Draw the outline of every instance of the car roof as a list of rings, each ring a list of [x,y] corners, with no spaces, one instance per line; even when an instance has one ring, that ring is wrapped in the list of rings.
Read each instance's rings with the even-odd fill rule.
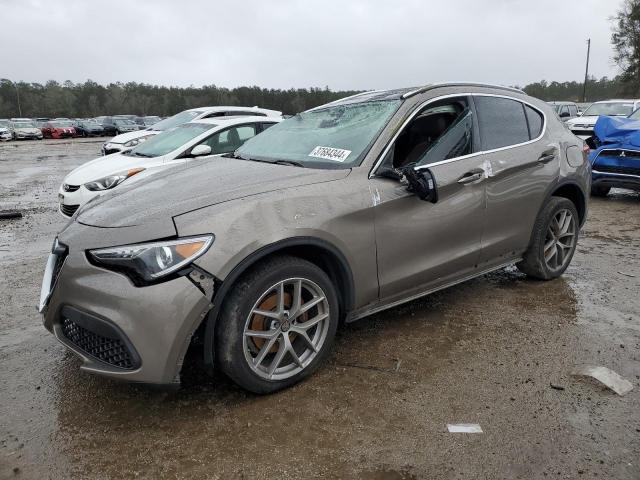
[[[186,110],[189,111],[201,111],[204,113],[209,113],[221,111],[242,111],[240,112],[253,111],[263,113],[269,116],[281,116],[282,112],[280,111],[273,110],[261,108],[256,106],[252,107],[232,106],[209,106],[207,107],[199,107]]]
[[[411,97],[434,89],[452,87],[459,87],[486,88],[503,90],[526,95],[526,93],[519,89],[498,85],[470,82],[448,82],[446,83],[438,83],[430,84],[420,87],[414,87],[386,90],[377,90],[361,92],[317,107],[310,109],[312,111],[330,106],[342,104],[361,103],[373,101],[391,100],[398,99],[406,99]]]
[[[191,120],[189,123],[196,123],[213,125],[226,126],[245,123],[265,123],[263,122],[272,123],[283,120],[277,117],[251,116],[226,116],[224,117],[218,117],[198,119]]]
[[[549,101],[548,104],[553,105],[576,105],[576,103],[571,101]]]

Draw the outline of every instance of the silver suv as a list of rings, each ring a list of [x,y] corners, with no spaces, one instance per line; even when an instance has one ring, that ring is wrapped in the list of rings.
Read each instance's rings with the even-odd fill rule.
[[[472,84],[448,84],[364,93],[298,114],[254,137],[230,156],[196,163],[189,168],[165,170],[144,181],[98,198],[81,209],[55,240],[44,279],[40,305],[46,328],[83,360],[82,369],[120,379],[163,384],[179,382],[184,355],[194,338],[202,338],[205,364],[217,366],[243,388],[264,394],[292,385],[313,372],[328,357],[338,324],[356,320],[513,263],[532,278],[550,280],[562,274],[570,263],[587,210],[590,172],[583,144],[564,127],[549,105],[512,89]]]

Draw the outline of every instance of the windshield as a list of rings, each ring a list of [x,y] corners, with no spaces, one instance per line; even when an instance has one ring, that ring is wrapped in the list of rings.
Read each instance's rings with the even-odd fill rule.
[[[162,131],[170,129],[188,122],[192,120],[202,113],[202,111],[184,111],[175,115],[164,120],[158,122],[153,125],[152,130]]]
[[[236,151],[237,155],[244,158],[267,161],[290,161],[302,164],[302,166],[316,168],[349,168],[360,164],[370,145],[400,105],[401,100],[385,100],[332,106],[316,110],[304,112],[277,124],[248,141]]]
[[[143,118],[143,122],[148,125],[151,125],[156,123],[160,121],[160,119],[161,118],[152,116],[153,117],[145,117]]]
[[[169,153],[183,146],[188,142],[205,132],[217,126],[212,124],[190,123],[180,126],[172,130],[153,136],[127,153],[130,156],[153,157],[161,156]]]
[[[639,120],[640,120],[640,108],[636,110],[629,116],[630,119]]]
[[[629,103],[623,102],[608,102],[604,103],[595,103],[585,110],[583,114],[585,116],[598,116],[602,115],[607,116],[628,116],[634,109],[634,104],[630,102]]]
[[[14,125],[15,128],[34,128],[35,126],[35,124],[31,122],[18,122],[14,123]]]
[[[114,119],[114,123],[117,125],[135,125],[135,123],[130,120],[126,119]]]
[[[56,121],[54,122],[50,122],[50,124],[54,127],[61,128],[65,128],[72,127],[73,125],[71,121]]]

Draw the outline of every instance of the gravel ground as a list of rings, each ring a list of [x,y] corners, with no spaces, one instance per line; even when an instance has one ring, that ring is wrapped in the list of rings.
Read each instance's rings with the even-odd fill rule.
[[[45,260],[55,234],[66,222],[56,211],[57,188],[66,172],[99,154],[100,141],[49,141],[0,144],[0,210],[19,207],[25,217],[0,224],[0,478],[221,478],[502,479],[575,478],[640,479],[640,197],[637,193],[614,191],[608,199],[594,199],[573,263],[562,278],[549,282],[530,281],[510,267],[342,328],[331,361],[305,382],[275,395],[260,397],[244,393],[219,374],[210,380],[193,364],[179,391],[158,391],[79,373],[79,361],[43,329],[36,307]],[[608,366],[632,382],[635,390],[621,397],[592,380],[570,376],[576,367],[585,364]],[[447,423],[480,423],[483,434],[447,433]]]

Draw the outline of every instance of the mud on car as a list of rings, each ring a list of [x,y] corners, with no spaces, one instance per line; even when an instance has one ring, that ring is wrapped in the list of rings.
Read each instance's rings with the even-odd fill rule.
[[[202,338],[205,363],[221,370],[243,388],[263,394],[293,385],[309,375],[327,359],[340,322],[350,322],[510,264],[536,279],[548,280],[561,276],[571,261],[586,214],[590,175],[584,144],[564,127],[550,106],[517,90],[474,84],[446,84],[416,88],[363,93],[295,115],[251,139],[232,154],[183,170],[168,169],[95,200],[82,207],[56,238],[43,281],[40,307],[46,327],[65,345],[81,357],[83,370],[129,381],[169,384],[179,382],[184,356],[193,338]]]

